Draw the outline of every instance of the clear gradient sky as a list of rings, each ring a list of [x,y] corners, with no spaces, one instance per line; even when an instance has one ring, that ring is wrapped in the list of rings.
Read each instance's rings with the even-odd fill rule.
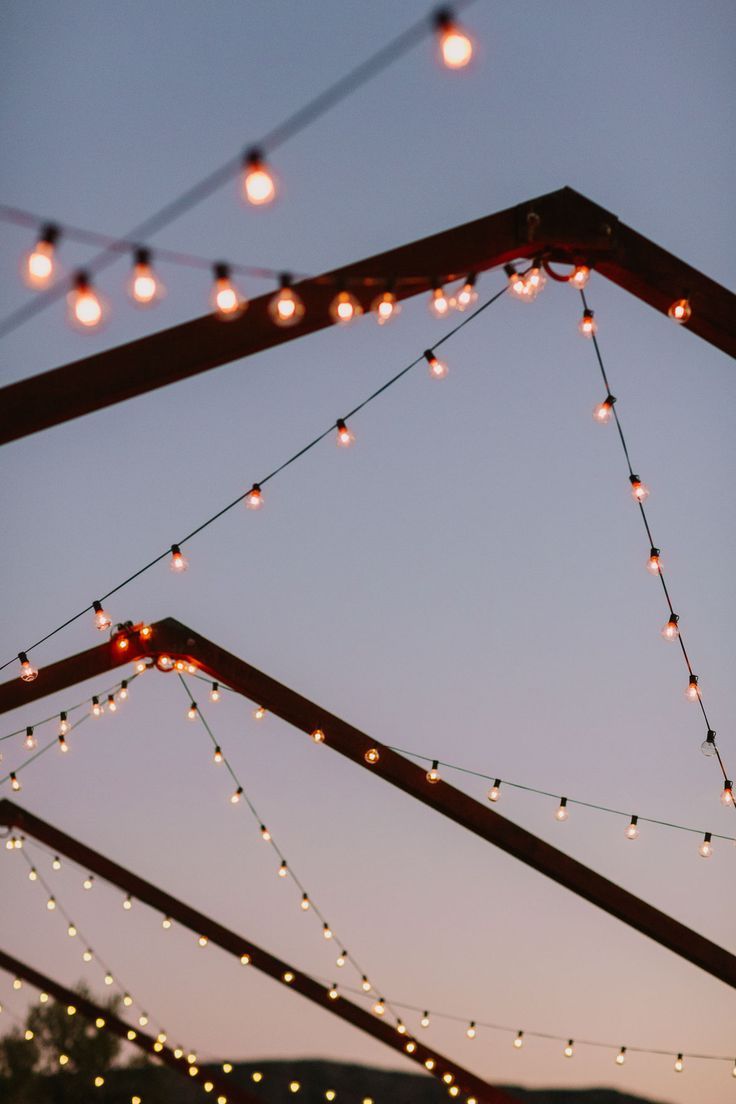
[[[701,721],[683,699],[683,663],[658,635],[665,616],[613,427],[596,427],[589,410],[603,396],[591,347],[577,335],[578,296],[555,284],[532,307],[504,299],[447,346],[451,375],[439,385],[418,370],[355,420],[356,447],[339,453],[329,441],[271,485],[261,514],[238,509],[191,545],[189,573],[175,578],[163,564],[109,602],[115,619],[175,616],[384,741],[553,791],[715,831],[734,831],[734,816],[719,805],[716,767],[699,753]],[[733,6],[724,2],[479,3],[465,16],[479,43],[477,63],[462,75],[439,70],[429,42],[277,153],[283,196],[271,210],[244,209],[232,186],[162,233],[158,244],[246,262],[315,273],[569,184],[717,280],[733,286]],[[349,947],[394,998],[478,1020],[624,1044],[736,1055],[736,1008],[727,987],[271,718],[258,725],[238,698],[208,709],[211,722],[288,857]],[[282,3],[15,2],[4,4],[0,39],[1,201],[119,234],[255,138],[426,10],[425,0]],[[306,442],[444,332],[418,300],[389,328],[367,318],[56,428],[3,449],[3,659],[105,591]],[[173,679],[153,673],[137,684],[123,713],[83,727],[64,761],[54,752],[25,774],[23,804],[317,976],[332,977],[334,955],[241,808],[232,808],[203,731],[185,720],[185,698]],[[636,467],[652,488],[650,513],[692,654],[728,761],[736,764],[733,579],[736,373],[724,355],[595,276],[588,291]],[[167,934],[144,905],[124,913],[119,894],[101,885],[85,895],[73,870],[48,874],[78,924],[171,1035],[211,1057],[324,1056],[393,1065],[402,1059],[179,930]],[[637,844],[625,841],[623,820],[578,809],[560,826],[549,799],[505,792],[500,811],[734,951],[734,846],[718,844],[709,863],[697,856],[697,836],[645,826]],[[506,1036],[435,1023],[426,1038],[490,1080],[530,1085],[612,1085],[677,1104],[720,1104],[735,1091],[729,1066],[694,1062],[677,1078],[670,1058],[634,1057],[620,1070],[610,1052],[582,1049],[570,1063],[555,1043],[533,1042],[517,1053]],[[125,261],[100,280],[113,314],[102,336],[79,336],[54,307],[2,343],[0,371],[9,382],[202,313],[207,279],[164,269],[169,297],[148,315],[124,301]],[[1,945],[72,984],[82,975],[79,950],[14,855],[0,853]],[[29,234],[3,226],[0,247],[4,312],[27,300],[16,269]],[[35,654],[39,665],[99,642],[87,617]],[[68,695],[2,721],[6,732],[69,703]],[[73,268],[89,254],[68,243],[63,258]],[[17,741],[3,750],[10,769],[23,758]],[[501,273],[482,277],[482,296],[501,286]],[[452,780],[483,800],[483,786],[460,776]],[[22,1008],[0,977],[0,1001]]]

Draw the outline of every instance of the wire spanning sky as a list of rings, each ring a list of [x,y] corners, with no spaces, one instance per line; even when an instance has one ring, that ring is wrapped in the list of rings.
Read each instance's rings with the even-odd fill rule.
[[[447,345],[448,378],[434,383],[421,368],[354,420],[355,447],[337,451],[329,441],[271,486],[262,512],[238,511],[190,547],[188,573],[173,577],[164,564],[109,604],[115,619],[175,616],[384,741],[540,787],[718,831],[733,831],[695,710],[683,701],[683,664],[658,634],[666,618],[612,425],[595,426],[589,411],[603,396],[591,346],[578,336],[579,296],[554,284],[531,306],[504,299]],[[463,17],[480,47],[471,71],[442,72],[428,42],[273,156],[283,195],[271,210],[245,209],[233,184],[151,243],[277,269],[316,272],[466,221],[568,184],[724,284],[734,286],[731,216],[734,11],[724,3],[495,5],[480,0]],[[734,1000],[727,988],[269,717],[257,723],[243,704],[228,698],[203,709],[307,888],[391,998],[521,1028],[704,1053],[736,1053]],[[426,10],[423,3],[320,4],[26,3],[5,5],[0,50],[1,200],[112,234],[122,232],[279,120]],[[370,319],[312,337],[5,447],[2,655],[43,633],[270,469],[443,333],[421,299],[381,329]],[[82,726],[66,757],[47,756],[25,776],[21,801],[31,809],[317,976],[335,975],[334,954],[242,810],[228,804],[229,788],[174,682],[153,674],[137,681],[118,716]],[[648,506],[688,645],[728,762],[736,761],[732,560],[734,543],[733,365],[720,353],[595,276],[586,290],[636,468],[652,490]],[[161,932],[160,918],[99,884],[88,894],[68,867],[45,874],[80,926],[169,1032],[206,1056],[243,1057],[322,1055],[393,1065],[401,1059],[180,931]],[[733,951],[733,849],[722,843],[705,863],[691,837],[646,826],[631,844],[619,822],[576,807],[563,825],[542,798],[505,791],[498,809]],[[554,1042],[514,1049],[507,1038],[434,1021],[425,1038],[490,1080],[529,1085],[611,1085],[673,1104],[720,1104],[731,1086],[729,1067],[691,1063],[676,1077],[671,1060],[582,1050],[567,1062]],[[79,336],[54,307],[2,343],[0,369],[8,382],[202,313],[209,290],[207,275],[161,266],[168,297],[147,314],[124,300],[125,260],[99,279],[113,310],[104,334]],[[79,951],[13,854],[0,853],[3,945],[68,983],[83,975]],[[3,315],[27,299],[16,268],[30,236],[17,227],[0,228]],[[99,641],[84,618],[35,656],[40,665]],[[68,243],[61,253],[70,270],[85,261],[85,249]],[[490,294],[503,276],[486,274],[480,292]],[[1,978],[0,1000],[23,1007]]]

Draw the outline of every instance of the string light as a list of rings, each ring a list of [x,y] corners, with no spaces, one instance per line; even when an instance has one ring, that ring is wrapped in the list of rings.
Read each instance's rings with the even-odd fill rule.
[[[684,324],[688,322],[692,314],[692,308],[688,298],[681,298],[673,302],[668,309],[668,316],[679,324]]]
[[[428,365],[428,370],[431,378],[436,379],[442,379],[446,377],[448,373],[448,367],[446,363],[438,358],[432,350],[425,350],[423,355]]]
[[[683,1071],[684,1066],[684,1062],[682,1053],[678,1053],[674,1065],[674,1071],[679,1073]]]
[[[438,768],[438,761],[433,759],[432,765],[429,771],[427,771],[426,776],[427,781],[431,784],[435,784],[439,782],[441,777]]]
[[[292,286],[292,278],[290,273],[282,273],[279,279],[279,290],[270,300],[268,306],[269,314],[276,325],[283,327],[289,327],[298,323],[304,315],[305,311],[304,303],[300,297],[294,290]]]
[[[450,310],[450,302],[445,293],[441,285],[435,283],[430,296],[429,307],[430,311],[436,318],[441,319],[447,316]]]
[[[640,830],[638,826],[638,818],[636,815],[632,815],[629,825],[626,827],[625,834],[626,838],[633,841],[638,839],[640,835]]]
[[[191,702],[191,703],[187,711],[187,718],[190,720],[196,720],[198,716],[198,711],[196,702]]]
[[[613,415],[613,407],[616,401],[615,397],[609,394],[604,401],[596,405],[593,409],[593,416],[596,421],[602,424],[608,423],[611,419]]]
[[[68,302],[71,321],[86,330],[95,329],[103,320],[103,308],[100,298],[91,283],[88,273],[84,271],[79,271],[74,278],[73,286],[68,296]]]
[[[373,1004],[373,1012],[378,1016],[383,1016],[385,1013],[385,1002],[382,996]]]
[[[628,1049],[624,1046],[622,1046],[619,1052],[616,1056],[615,1061],[619,1066],[623,1065],[625,1062],[626,1050]]]
[[[67,712],[61,711],[59,718],[58,735],[63,738],[65,736],[69,733],[71,727],[67,718]]]
[[[331,302],[329,308],[329,314],[333,321],[338,324],[345,325],[350,323],[363,313],[362,306],[354,295],[342,287],[337,293]]]
[[[597,332],[597,324],[594,317],[594,312],[586,307],[579,323],[578,328],[582,336],[589,338],[593,338]]]
[[[236,804],[240,802],[243,792],[243,788],[240,786],[238,786],[234,793],[231,796],[230,801],[232,804]]]
[[[689,683],[685,690],[685,697],[687,701],[696,703],[700,700],[701,692],[698,683],[698,676],[692,673],[689,677]]]
[[[60,233],[59,228],[53,224],[46,224],[42,229],[34,248],[27,254],[24,267],[24,273],[27,284],[37,290],[45,288],[49,283],[54,274],[55,264],[55,249]]]
[[[371,305],[371,311],[375,313],[377,321],[379,325],[384,325],[394,319],[400,313],[401,307],[392,289],[388,288],[375,297]]]
[[[730,806],[734,804],[733,787],[733,783],[729,778],[724,781],[724,786],[721,795],[721,803],[725,806]]]
[[[502,783],[500,779],[496,779],[487,794],[489,801],[496,803],[500,798],[500,788]]]
[[[221,696],[218,682],[213,682],[209,695],[209,700],[214,703],[219,701]]]
[[[646,484],[643,483],[638,475],[632,473],[629,478],[631,486],[631,492],[632,496],[637,503],[643,503],[649,497],[650,491]]]
[[[128,912],[132,907],[132,899],[130,893],[123,899],[123,908]]]
[[[94,875],[90,873],[85,878],[82,884],[84,889],[88,891],[92,889],[94,881]]]
[[[320,728],[316,728],[311,732],[311,736],[312,740],[316,743],[321,743],[325,741],[325,736],[324,731]]]
[[[58,855],[54,855],[52,862],[52,869],[56,871],[61,870],[61,861]]]
[[[364,759],[368,764],[373,765],[378,762],[380,758],[380,754],[377,748],[370,748],[365,752]]]
[[[463,312],[476,303],[478,298],[478,293],[476,288],[477,276],[475,273],[471,273],[455,296],[453,305],[457,311]]]
[[[698,849],[700,856],[707,859],[711,857],[713,853],[712,840],[712,834],[709,832],[705,832],[703,840]]]
[[[555,819],[560,822],[568,820],[569,815],[569,811],[567,807],[567,797],[561,797],[559,805],[555,812]]]
[[[219,764],[223,762],[223,756],[221,748],[217,745],[214,750],[213,757],[213,763]]]
[[[525,279],[528,297],[533,301],[543,289],[546,284],[546,277],[543,271],[540,259],[535,259],[532,265],[527,272]]]
[[[286,860],[282,860],[280,865],[278,869],[278,875],[283,878],[287,876],[288,872],[288,868]]]
[[[304,891],[301,901],[300,906],[303,911],[308,911],[310,908],[310,901],[307,893]]]
[[[30,682],[35,680],[38,676],[38,670],[29,660],[26,652],[19,652],[18,657],[20,664],[20,676],[23,681]]]
[[[109,630],[112,624],[112,620],[108,613],[103,608],[99,600],[94,600],[93,605],[94,619],[95,627],[100,631],[105,631]]]
[[[513,1046],[517,1049],[522,1049],[524,1042],[524,1032],[521,1030],[519,1030],[516,1035],[513,1041]]]
[[[29,750],[34,750],[37,746],[37,740],[35,736],[33,726],[27,726],[24,741],[24,747]]]
[[[672,613],[661,631],[661,634],[665,640],[672,642],[678,638],[679,634],[679,629],[678,625],[679,619],[679,615]]]
[[[267,842],[270,842],[272,838],[269,831],[265,825],[261,825],[260,829],[263,840]]]
[[[115,698],[112,694],[109,694],[107,698],[107,707],[108,711],[113,713],[117,711],[117,704]]]
[[[163,286],[154,273],[151,263],[151,251],[147,248],[141,247],[135,250],[133,268],[129,288],[129,293],[136,304],[143,306],[149,306],[163,295]]]
[[[339,447],[349,447],[355,442],[355,437],[353,433],[348,427],[346,423],[343,419],[338,419],[336,423],[336,445]]]
[[[471,1040],[475,1038],[477,1034],[477,1031],[475,1021],[470,1021],[469,1025],[466,1031],[466,1036]]]
[[[567,1044],[564,1049],[564,1056],[568,1058],[572,1058],[574,1054],[574,1041],[571,1039],[569,1039]]]
[[[336,960],[336,966],[341,968],[345,966],[347,960],[348,954],[347,950],[342,950],[338,956]]]
[[[94,717],[98,718],[104,714],[104,708],[99,701],[98,696],[93,696],[91,704],[91,713]]]
[[[232,283],[230,266],[223,262],[218,262],[213,265],[213,284],[211,296],[211,304],[218,317],[223,320],[233,320],[241,315],[247,307],[247,302]]]
[[[654,575],[659,575],[662,569],[660,551],[657,547],[651,547],[649,556],[646,565],[649,572]]]
[[[171,552],[170,569],[174,572],[181,573],[187,570],[188,566],[188,561],[183,555],[179,546],[175,544],[171,546]]]
[[[425,1010],[421,1018],[420,1023],[421,1028],[428,1028],[430,1024],[430,1016],[429,1011]]]
[[[588,266],[584,265],[576,265],[568,278],[568,282],[575,288],[581,290],[587,285],[590,275],[590,270]]]
[[[435,15],[435,25],[437,33],[441,60],[448,69],[459,69],[468,65],[473,55],[473,45],[469,35],[456,23],[450,8],[442,8]]]
[[[21,784],[16,775],[15,772],[10,772],[9,779],[10,777],[11,787],[14,792],[19,792],[22,788]]]
[[[272,202],[276,194],[276,184],[271,171],[264,160],[262,152],[255,147],[245,153],[243,164],[243,190],[245,199],[252,205],[261,206]]]
[[[260,485],[254,482],[246,497],[246,506],[250,509],[255,510],[261,508],[264,500]]]
[[[262,720],[265,716],[267,711],[261,706],[257,706],[253,711],[253,715],[254,719],[258,721]]]

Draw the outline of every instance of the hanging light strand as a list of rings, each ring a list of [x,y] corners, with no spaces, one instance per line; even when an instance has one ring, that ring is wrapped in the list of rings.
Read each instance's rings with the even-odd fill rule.
[[[165,559],[170,559],[172,542],[165,549],[97,599],[86,606],[17,654],[0,665],[0,671],[42,645],[54,636],[90,612],[94,612],[96,605],[107,600]],[[425,353],[423,352],[343,416],[346,422],[393,386],[419,364],[426,364]],[[261,488],[335,432],[335,424],[333,420],[328,427],[254,485]],[[432,348],[436,349],[451,339],[464,327],[473,321],[507,293],[507,285],[501,289],[464,317],[433,344]],[[198,525],[186,535],[173,543],[181,549],[187,543],[247,499],[252,491],[248,489]]]
[[[32,727],[35,729],[53,721],[58,722],[62,714],[70,715],[77,710],[84,707],[90,707],[93,695],[90,696],[79,702],[62,710],[58,710],[46,718],[32,723]],[[96,695],[100,700],[108,698],[110,694],[115,694],[122,688],[124,682],[126,690],[139,676],[136,672],[124,679],[103,690],[98,691]],[[26,726],[20,729],[0,736],[0,742],[22,735],[26,732]]]
[[[638,507],[650,547],[649,569],[659,577],[669,612],[670,618],[662,633],[670,639],[677,639],[690,679],[695,675],[679,624],[679,617],[674,608],[659,557],[659,549],[652,534],[644,502],[648,494],[648,490],[644,486],[633,468],[629,451],[616,404],[611,404],[611,414],[616,426],[628,469],[633,494]],[[728,782],[730,777],[715,741],[715,734],[708,716],[703,698],[702,692],[698,689],[693,698],[698,704],[705,722],[707,735],[704,744],[708,745],[710,754],[715,756],[723,776],[724,781]],[[611,397],[612,391],[596,334],[592,332],[590,336],[598,365],[607,395]],[[580,294],[585,314],[591,314],[586,297],[585,292],[581,287]]]

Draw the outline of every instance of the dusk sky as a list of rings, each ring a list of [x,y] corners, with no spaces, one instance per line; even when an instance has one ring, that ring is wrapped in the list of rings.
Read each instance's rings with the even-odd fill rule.
[[[579,295],[552,282],[532,305],[504,297],[443,348],[449,377],[434,383],[420,367],[354,419],[355,447],[339,451],[329,439],[271,483],[261,512],[237,508],[185,548],[190,570],[175,576],[164,562],[105,603],[115,621],[175,617],[385,743],[543,790],[715,833],[736,835],[736,815],[721,806],[717,765],[701,754],[702,717],[682,696],[688,678],[679,652],[659,636],[668,615],[660,587],[644,568],[648,550],[614,425],[594,425],[590,409],[604,397],[591,343],[578,336]],[[724,2],[477,3],[462,15],[478,46],[468,71],[443,71],[431,37],[272,156],[282,189],[271,209],[247,208],[234,181],[150,242],[218,259],[315,274],[569,185],[725,286],[734,287],[733,202],[734,5]],[[722,1104],[736,1089],[729,1062],[688,1061],[681,1076],[672,1071],[677,1051],[736,1057],[736,1003],[728,987],[273,717],[255,722],[251,705],[233,694],[210,706],[200,685],[201,707],[273,835],[331,924],[390,999],[479,1022],[668,1052],[614,1063],[615,1051],[580,1046],[567,1062],[560,1043],[531,1039],[517,1052],[509,1034],[484,1029],[470,1042],[463,1023],[434,1018],[425,1039],[491,1082],[535,1086],[612,1086],[671,1104]],[[428,11],[426,0],[109,3],[10,1],[0,15],[0,200],[52,219],[120,236]],[[104,593],[313,438],[446,332],[420,295],[386,328],[365,317],[27,438],[4,448],[1,663]],[[83,724],[64,758],[54,750],[24,773],[20,804],[315,976],[356,985],[291,882],[284,883],[246,808],[229,804],[230,785],[174,677],[153,672],[138,681],[118,714]],[[635,468],[650,487],[649,516],[726,764],[736,769],[733,584],[736,373],[727,356],[594,273],[587,291]],[[27,849],[83,933],[172,1038],[210,1058],[317,1057],[415,1069],[410,1062],[179,928],[163,933],[159,915],[101,883],[87,894],[71,864],[52,872],[47,854]],[[734,953],[735,844],[717,839],[709,862],[697,855],[702,836],[645,824],[636,843],[625,840],[626,819],[578,807],[557,824],[555,800],[505,788],[497,810]],[[167,298],[146,313],[125,296],[126,257],[99,277],[111,318],[101,334],[75,333],[58,303],[0,342],[1,385],[205,313],[209,275],[161,264]],[[84,976],[105,996],[100,968],[88,966],[18,854],[0,851],[1,947],[71,985]],[[34,231],[0,223],[1,317],[32,297],[17,273]],[[32,654],[39,667],[100,642],[90,613]],[[105,677],[2,718],[1,736],[108,687]],[[442,776],[484,802],[487,783],[446,769]],[[92,253],[66,240],[60,260],[71,273]],[[4,773],[26,757],[20,737],[2,743]],[[0,1002],[21,1013],[25,1003],[0,973]],[[504,285],[501,271],[480,277],[481,300]],[[244,279],[250,297],[270,285]]]

